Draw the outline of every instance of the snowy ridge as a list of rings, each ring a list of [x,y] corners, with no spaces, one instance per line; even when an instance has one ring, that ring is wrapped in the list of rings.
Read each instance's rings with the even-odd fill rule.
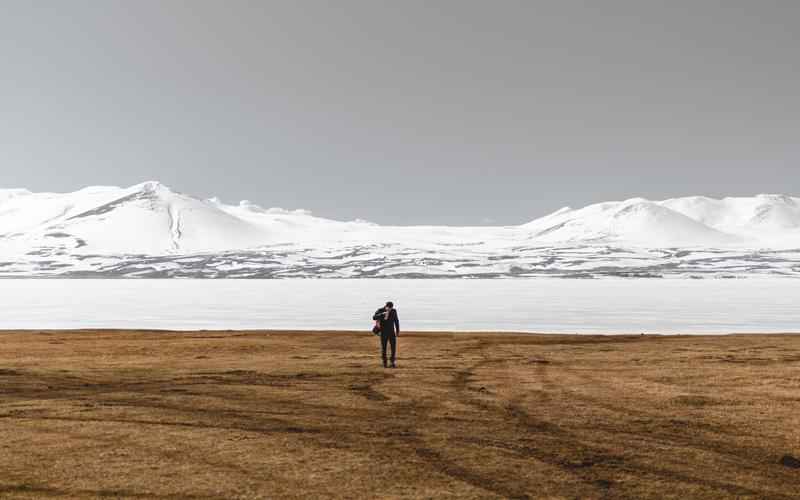
[[[800,199],[782,195],[727,198],[688,197],[654,202],[640,198],[596,204],[577,209],[567,207],[520,226],[449,227],[445,226],[382,226],[361,220],[346,222],[319,218],[306,211],[263,208],[246,200],[229,206],[218,199],[203,200],[174,191],[153,180],[130,187],[88,187],[72,193],[35,193],[22,189],[0,189],[0,276],[277,277],[480,277],[547,276],[589,277],[600,276],[745,276],[755,274],[800,275]]]

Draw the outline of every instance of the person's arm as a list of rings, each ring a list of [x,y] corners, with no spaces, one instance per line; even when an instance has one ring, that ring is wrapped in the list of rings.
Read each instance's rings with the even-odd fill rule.
[[[384,310],[382,309],[380,309],[376,311],[372,318],[374,320],[379,320],[383,319]]]
[[[396,336],[400,334],[400,326],[399,319],[396,309],[394,312],[394,320]]]

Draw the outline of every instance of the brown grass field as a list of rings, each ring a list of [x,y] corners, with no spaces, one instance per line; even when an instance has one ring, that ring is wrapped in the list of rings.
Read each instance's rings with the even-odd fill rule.
[[[524,335],[516,334],[405,334],[400,338],[399,369],[383,369],[379,363],[377,339],[368,333],[226,332],[0,332],[0,498],[251,499],[276,498],[800,498],[800,470],[788,455],[800,457],[800,337],[775,335],[699,337]]]

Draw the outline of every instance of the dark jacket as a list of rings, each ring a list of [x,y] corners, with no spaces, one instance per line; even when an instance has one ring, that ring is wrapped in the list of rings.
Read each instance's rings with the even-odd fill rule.
[[[395,334],[400,332],[400,327],[398,315],[396,309],[392,309],[387,320],[385,317],[386,308],[379,308],[373,316],[373,320],[377,320],[380,321],[381,331],[385,334]]]

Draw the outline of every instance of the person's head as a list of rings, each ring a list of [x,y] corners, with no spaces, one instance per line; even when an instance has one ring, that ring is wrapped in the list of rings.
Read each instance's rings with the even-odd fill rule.
[[[389,301],[390,302],[387,302],[385,306],[387,310],[389,310],[393,309],[394,305],[393,302]]]

